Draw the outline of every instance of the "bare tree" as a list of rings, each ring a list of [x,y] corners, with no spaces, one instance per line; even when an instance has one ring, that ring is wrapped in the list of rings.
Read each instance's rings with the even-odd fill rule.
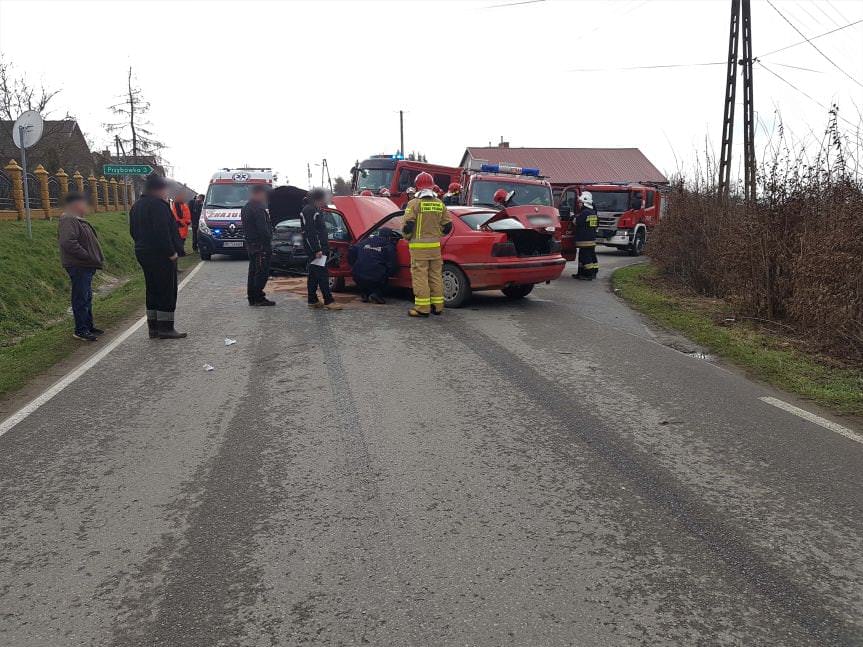
[[[112,112],[118,118],[117,122],[105,124],[105,128],[108,132],[116,135],[118,142],[124,151],[128,151],[136,162],[139,156],[147,156],[158,157],[165,144],[156,139],[151,129],[151,123],[145,118],[150,108],[150,103],[144,98],[142,90],[133,83],[133,71],[130,66],[127,78],[127,88],[119,102],[109,107]]]
[[[49,110],[49,105],[60,91],[59,89],[48,89],[43,85],[37,88],[29,84],[24,77],[17,76],[12,63],[0,55],[0,120],[4,137],[11,137],[12,122],[22,113],[29,110],[34,110],[46,117]],[[67,112],[65,119],[73,119]]]

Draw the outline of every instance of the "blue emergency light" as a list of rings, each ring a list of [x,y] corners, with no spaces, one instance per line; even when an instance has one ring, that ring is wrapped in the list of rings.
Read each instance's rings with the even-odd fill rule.
[[[398,151],[390,157],[392,158],[390,159],[397,160],[404,160],[404,155],[399,151]]]
[[[522,175],[540,177],[540,169],[536,168],[520,167],[503,164],[482,164],[480,168],[482,172],[511,174],[516,175]]]

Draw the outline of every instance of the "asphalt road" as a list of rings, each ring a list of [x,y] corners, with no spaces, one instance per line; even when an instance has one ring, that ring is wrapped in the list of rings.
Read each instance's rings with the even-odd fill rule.
[[[863,445],[759,400],[762,395],[787,398],[713,362],[683,353],[687,344],[651,331],[609,291],[607,269],[629,259],[602,254],[603,280],[590,285],[565,278],[516,303],[491,294],[440,318],[409,320],[403,299],[372,307],[352,301],[343,312],[309,311],[295,293],[279,291],[277,308],[251,309],[244,302],[245,263],[227,261],[206,263],[181,294],[178,326],[192,333],[184,342],[149,341],[142,329],[0,439],[0,645],[12,647],[285,645],[467,646],[863,645]]]

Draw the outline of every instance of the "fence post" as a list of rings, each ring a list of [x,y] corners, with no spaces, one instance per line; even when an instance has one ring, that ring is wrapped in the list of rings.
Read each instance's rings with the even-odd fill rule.
[[[104,204],[104,211],[110,211],[110,202],[108,194],[108,182],[104,175],[99,178],[99,183],[102,189],[103,200]]]
[[[36,177],[39,184],[39,188],[42,206],[46,220],[50,220],[52,215],[50,201],[50,197],[48,183],[48,173],[40,163],[34,170],[34,174]]]
[[[111,206],[111,211],[119,211],[118,190],[118,184],[116,178],[112,177],[109,182],[110,186]]]
[[[94,213],[99,211],[98,192],[98,188],[97,179],[92,171],[91,172],[87,179],[91,191],[90,200]]]
[[[76,168],[76,170],[72,177],[75,183],[75,186],[78,193],[84,194],[83,177],[80,172]]]
[[[4,168],[12,180],[13,188],[12,192],[16,210],[18,213],[18,220],[24,219],[24,201],[22,177],[22,170],[15,160],[11,160]]]
[[[58,202],[58,206],[62,211],[62,206],[63,200],[69,191],[69,177],[62,167],[56,172],[55,177],[57,178],[60,188],[60,194]]]

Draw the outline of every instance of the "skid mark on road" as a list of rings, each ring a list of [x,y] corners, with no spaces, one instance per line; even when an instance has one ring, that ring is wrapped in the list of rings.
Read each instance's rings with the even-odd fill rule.
[[[752,590],[783,611],[823,644],[847,646],[859,645],[863,637],[861,628],[850,625],[830,611],[828,603],[818,595],[798,585],[793,578],[755,551],[737,526],[713,508],[694,499],[679,481],[627,440],[609,431],[606,425],[589,410],[585,409],[557,384],[516,356],[488,335],[468,325],[460,328],[459,335],[462,341],[522,393],[559,421],[561,428],[573,437],[581,439],[595,453],[616,470],[624,481],[632,485],[643,498],[671,516],[691,535],[696,538],[719,557],[735,575],[744,579]]]
[[[370,572],[368,578],[382,588],[395,587],[399,590],[399,598],[406,601],[410,599],[407,583],[403,581],[394,565],[395,550],[392,538],[392,526],[385,510],[356,401],[342,359],[337,338],[328,319],[329,315],[323,312],[314,313],[333,401],[339,405],[333,412],[333,416],[343,439],[346,466],[357,486],[357,490],[371,515],[364,515],[358,510],[356,524],[367,526],[360,529],[361,539],[365,544],[365,550],[375,557],[367,562]],[[410,631],[410,645],[423,645],[423,639],[419,629],[422,625],[421,619],[414,617],[416,606],[405,604],[391,612],[403,616],[397,623],[390,619],[390,624],[400,624]]]
[[[256,561],[256,535],[278,502],[278,498],[268,485],[268,478],[264,473],[264,461],[270,446],[282,431],[259,414],[268,406],[265,393],[254,386],[266,380],[273,368],[265,355],[268,347],[265,333],[257,343],[247,390],[231,416],[225,422],[227,428],[217,455],[200,469],[197,477],[186,487],[187,495],[173,506],[173,515],[186,518],[186,527],[181,536],[165,535],[135,578],[145,591],[146,600],[127,598],[122,605],[128,619],[115,628],[112,645],[126,647],[141,645],[182,645],[186,647],[208,647],[219,644],[240,644],[245,636],[244,618],[264,594],[260,568]],[[303,371],[294,371],[286,390],[299,390]]]

